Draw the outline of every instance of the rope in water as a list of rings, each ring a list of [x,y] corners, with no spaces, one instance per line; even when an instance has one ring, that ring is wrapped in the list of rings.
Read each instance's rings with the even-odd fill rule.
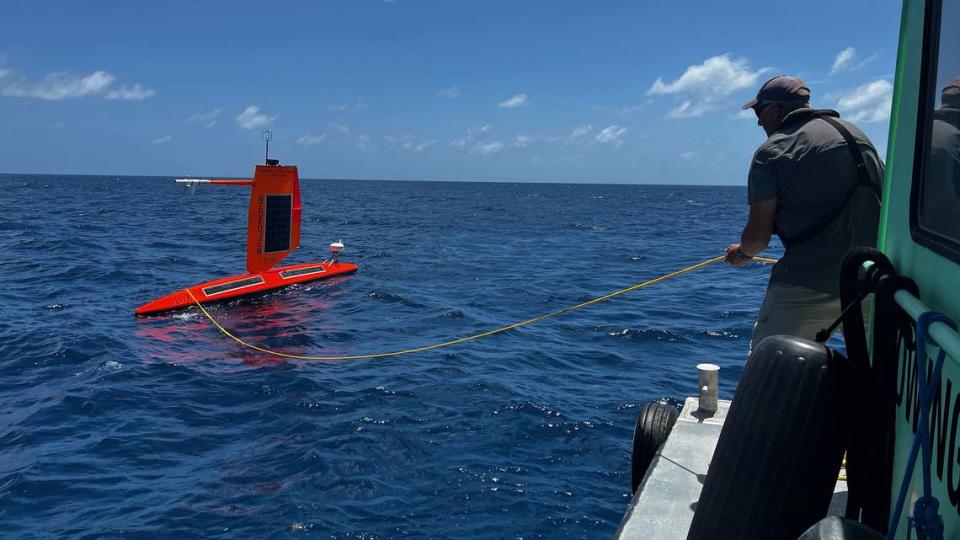
[[[711,265],[724,260],[725,256],[718,256],[706,260],[600,297],[556,311],[488,331],[435,344],[390,352],[354,355],[334,356],[313,356],[292,354],[268,349],[246,342],[226,329],[209,313],[189,289],[185,289],[197,306],[210,322],[222,333],[243,347],[270,355],[289,359],[329,361],[361,360],[400,356],[433,350],[451,346],[485,337],[494,335],[552,318],[641,289]],[[775,259],[754,256],[753,261],[768,264],[776,263]]]

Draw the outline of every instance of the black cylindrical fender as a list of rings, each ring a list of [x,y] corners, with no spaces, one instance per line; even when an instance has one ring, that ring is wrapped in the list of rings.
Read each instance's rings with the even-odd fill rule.
[[[852,368],[843,356],[814,341],[788,336],[770,336],[762,341],[753,352],[742,375],[714,453],[687,539],[793,540],[827,514],[845,448],[851,408],[849,400]]]

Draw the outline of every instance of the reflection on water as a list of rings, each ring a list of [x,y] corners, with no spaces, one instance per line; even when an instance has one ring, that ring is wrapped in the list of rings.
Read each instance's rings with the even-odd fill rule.
[[[350,343],[350,332],[346,332],[336,309],[335,295],[329,294],[350,275],[323,280],[322,287],[317,287],[317,282],[296,285],[263,295],[234,300],[205,306],[210,315],[230,333],[247,343],[269,350],[292,355],[311,356],[337,356],[355,354],[354,345]],[[174,312],[137,319],[136,334],[147,350],[162,351],[157,360],[176,364],[214,358],[227,354],[251,367],[273,365],[287,361],[282,357],[268,354],[244,347],[220,332],[196,306]],[[187,342],[196,346],[170,350],[170,345]],[[162,346],[154,347],[149,344],[151,340]]]

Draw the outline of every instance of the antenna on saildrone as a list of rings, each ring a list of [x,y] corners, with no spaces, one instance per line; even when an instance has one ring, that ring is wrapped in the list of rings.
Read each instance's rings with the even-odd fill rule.
[[[269,157],[269,144],[272,139],[272,130],[262,130],[262,137],[265,142],[265,165],[272,166],[279,165],[279,160],[275,159],[271,160]]]

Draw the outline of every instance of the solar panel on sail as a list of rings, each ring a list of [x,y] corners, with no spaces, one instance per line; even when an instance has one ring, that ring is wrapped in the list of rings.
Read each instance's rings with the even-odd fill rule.
[[[264,252],[269,253],[290,250],[290,244],[292,213],[292,195],[267,195],[264,222]]]

